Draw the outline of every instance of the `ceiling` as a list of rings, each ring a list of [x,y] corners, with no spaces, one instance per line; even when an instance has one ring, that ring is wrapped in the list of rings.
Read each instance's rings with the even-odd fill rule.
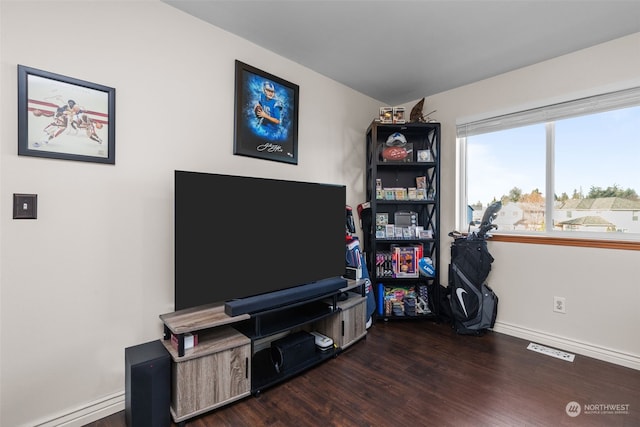
[[[640,0],[449,0],[377,1],[351,0],[341,1],[319,0],[278,1],[274,0],[161,0],[166,3],[304,66],[388,105],[398,105],[412,101],[640,31]]]

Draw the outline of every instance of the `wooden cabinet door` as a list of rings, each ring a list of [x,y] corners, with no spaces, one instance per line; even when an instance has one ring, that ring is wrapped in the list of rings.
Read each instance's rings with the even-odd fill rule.
[[[362,297],[352,297],[348,300],[339,302],[341,310],[334,315],[313,324],[313,328],[324,335],[331,337],[338,348],[343,349],[347,347],[366,335],[366,298]]]
[[[181,362],[175,362],[172,369],[173,381],[172,406],[177,421],[209,410],[250,394],[250,361],[251,345],[245,345]]]
[[[342,311],[343,333],[341,347],[345,348],[366,335],[366,300],[364,297],[360,302]]]

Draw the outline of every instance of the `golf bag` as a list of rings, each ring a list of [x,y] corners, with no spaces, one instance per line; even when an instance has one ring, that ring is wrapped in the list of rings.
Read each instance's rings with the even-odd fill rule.
[[[501,203],[497,202],[488,207],[478,231],[471,232],[464,236],[456,231],[448,234],[455,239],[451,246],[451,263],[449,267],[449,287],[447,296],[451,309],[452,325],[458,334],[467,335],[483,335],[487,329],[493,328],[497,314],[498,298],[491,288],[485,282],[494,260],[487,248],[488,231],[496,227],[492,222],[501,208]]]

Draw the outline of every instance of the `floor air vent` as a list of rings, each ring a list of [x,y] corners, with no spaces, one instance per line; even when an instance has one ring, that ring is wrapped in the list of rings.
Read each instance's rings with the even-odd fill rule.
[[[527,349],[550,356],[567,361],[572,362],[574,361],[575,355],[552,348],[541,345],[540,344],[530,343],[527,348]]]

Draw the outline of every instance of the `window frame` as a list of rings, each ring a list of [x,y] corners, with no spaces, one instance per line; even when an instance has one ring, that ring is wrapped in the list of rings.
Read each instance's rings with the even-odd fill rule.
[[[554,154],[555,144],[555,121],[562,119],[582,116],[620,109],[640,106],[640,86],[569,101],[477,120],[459,121],[456,125],[456,164],[458,172],[456,185],[457,203],[455,222],[465,232],[468,203],[467,154],[467,137],[536,124],[545,123],[546,139],[545,194],[553,194],[555,162]],[[492,240],[510,242],[603,248],[633,250],[640,250],[640,233],[616,233],[614,239],[611,233],[587,232],[570,232],[553,230],[552,222],[546,221],[545,232],[509,231],[494,230]],[[553,198],[545,197],[545,218],[553,218]]]

